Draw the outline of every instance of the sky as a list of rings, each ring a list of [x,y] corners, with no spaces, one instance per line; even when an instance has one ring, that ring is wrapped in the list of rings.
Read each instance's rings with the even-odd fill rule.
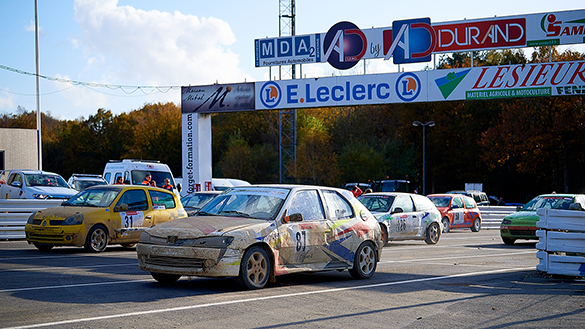
[[[254,67],[254,39],[279,36],[279,0],[235,0],[213,1],[190,0],[38,0],[40,75],[48,78],[40,78],[40,110],[58,119],[86,119],[102,108],[118,114],[142,108],[145,104],[173,102],[180,106],[180,86],[266,81],[277,75],[277,69],[259,68]],[[337,22],[349,21],[364,29],[376,27],[391,27],[394,20],[428,17],[434,22],[459,21],[465,19],[518,15],[585,8],[583,0],[568,0],[546,1],[541,0],[439,1],[418,0],[402,1],[379,0],[335,1],[296,0],[296,35],[324,33]],[[34,0],[0,0],[0,114],[17,114],[19,108],[36,111],[35,9]],[[328,64],[307,64],[302,67],[302,78],[322,77],[340,73]],[[390,61],[368,60],[367,73],[397,72],[397,68]],[[403,65],[403,70],[421,70],[419,65]],[[582,45],[572,46],[574,50],[583,51]]]

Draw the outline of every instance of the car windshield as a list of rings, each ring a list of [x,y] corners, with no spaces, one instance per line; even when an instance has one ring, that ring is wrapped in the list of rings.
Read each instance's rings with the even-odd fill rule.
[[[358,199],[367,209],[373,212],[389,212],[391,208],[395,198],[395,196],[383,195],[361,195]]]
[[[37,186],[58,187],[69,188],[69,186],[65,180],[61,176],[53,174],[25,174],[25,182],[27,186]]]
[[[143,185],[143,182],[148,174],[152,175],[151,176],[151,181],[155,183],[157,187],[161,187],[164,185],[164,181],[167,177],[169,180],[171,185],[176,186],[170,172],[153,171],[153,170],[148,171],[144,170],[132,170],[132,185]]]
[[[81,191],[89,187],[96,185],[106,185],[108,184],[104,181],[94,180],[78,180],[73,183],[73,188],[79,191]]]
[[[236,187],[216,197],[206,204],[196,216],[222,215],[220,216],[254,218],[267,220],[271,220],[276,217],[289,194],[290,190],[281,188],[267,187]]]
[[[208,194],[202,193],[200,194],[196,194],[182,198],[181,200],[183,207],[190,208],[199,209],[216,196],[218,195],[216,194]]]
[[[574,202],[572,197],[554,196],[540,196],[542,197],[537,197],[525,205],[522,209],[524,211],[535,211],[540,208],[553,209],[570,209],[570,204]]]
[[[82,206],[99,207],[109,207],[118,194],[119,194],[120,190],[116,189],[107,188],[94,188],[92,189],[85,190],[77,194],[71,198],[67,201],[62,204],[65,206],[77,206],[84,207]]]
[[[450,197],[429,197],[429,198],[433,203],[436,207],[448,207],[451,199]]]

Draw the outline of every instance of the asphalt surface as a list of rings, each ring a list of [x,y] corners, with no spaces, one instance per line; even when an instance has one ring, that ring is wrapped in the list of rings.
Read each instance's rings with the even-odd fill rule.
[[[263,290],[240,291],[232,279],[184,277],[173,285],[162,285],[155,282],[149,274],[138,269],[135,250],[113,246],[98,254],[88,254],[81,248],[55,248],[49,252],[40,252],[23,241],[0,241],[0,328],[301,328],[585,328],[585,282],[582,278],[551,276],[536,271],[537,259],[534,241],[507,246],[502,243],[497,230],[483,230],[475,234],[468,230],[455,230],[442,236],[437,245],[427,245],[421,241],[390,242],[385,247],[375,275],[369,280],[353,280],[347,272],[333,271],[282,276]]]

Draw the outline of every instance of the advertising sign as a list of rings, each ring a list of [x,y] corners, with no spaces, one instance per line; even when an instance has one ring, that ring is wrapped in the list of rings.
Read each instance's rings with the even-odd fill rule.
[[[182,87],[182,92],[181,113],[203,113],[224,112],[249,110],[255,108],[254,102],[255,96],[254,83],[240,83],[236,84],[230,84]]]
[[[395,21],[389,27],[366,29],[361,29],[351,22],[340,22],[334,25],[325,33],[277,38],[255,39],[256,67],[328,62],[337,69],[348,69],[354,66],[359,60],[381,58],[388,60],[392,57],[395,64],[422,62],[429,62],[433,53],[442,53],[542,46],[577,44],[585,42],[585,9],[511,16],[496,17],[449,22],[431,23],[430,18]]]

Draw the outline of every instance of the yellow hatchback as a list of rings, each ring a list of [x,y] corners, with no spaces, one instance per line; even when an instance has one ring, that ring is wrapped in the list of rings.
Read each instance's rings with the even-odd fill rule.
[[[100,252],[105,250],[108,245],[119,244],[125,247],[133,247],[138,241],[142,231],[157,224],[188,216],[177,196],[171,192],[160,188],[146,186],[126,185],[102,185],[88,188],[64,202],[60,206],[37,211],[30,216],[25,227],[26,239],[41,251],[47,251],[56,246],[84,246],[89,252]]]

